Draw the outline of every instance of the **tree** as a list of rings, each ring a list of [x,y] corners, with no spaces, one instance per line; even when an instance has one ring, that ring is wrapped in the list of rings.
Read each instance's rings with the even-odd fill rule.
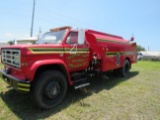
[[[8,41],[9,46],[10,45],[13,45],[14,43],[14,41]]]
[[[137,45],[137,51],[146,51],[145,48],[139,45]]]

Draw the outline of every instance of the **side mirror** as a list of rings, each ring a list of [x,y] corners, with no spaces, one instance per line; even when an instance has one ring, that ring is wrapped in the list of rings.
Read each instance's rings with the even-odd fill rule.
[[[78,44],[83,45],[85,40],[85,30],[84,29],[80,29],[79,31],[78,29]]]

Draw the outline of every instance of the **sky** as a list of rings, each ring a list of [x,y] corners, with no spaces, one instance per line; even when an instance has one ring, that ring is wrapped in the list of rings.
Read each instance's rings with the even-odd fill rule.
[[[153,51],[160,51],[160,0],[36,0],[35,11],[34,23],[33,30],[33,36],[38,36],[39,32],[44,33],[48,31],[52,28],[63,26],[71,26],[74,28],[83,28],[96,30],[121,36],[126,39],[129,40],[133,35],[137,44],[143,46],[146,50]],[[25,38],[30,36],[31,24],[32,13],[33,5],[33,0],[1,0],[0,9],[0,43],[6,42],[10,40]]]

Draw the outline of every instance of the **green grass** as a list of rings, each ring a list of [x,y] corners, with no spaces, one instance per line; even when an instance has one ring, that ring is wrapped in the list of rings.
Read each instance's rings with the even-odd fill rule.
[[[43,119],[60,120],[58,119],[67,120],[81,119],[87,120],[91,119],[96,120],[105,120],[109,119],[114,120],[143,120],[141,119],[148,120],[160,120],[160,62],[141,61],[133,65],[130,73],[129,77],[125,78],[115,77],[109,73],[109,80],[101,80],[97,78],[92,79],[91,86],[77,91],[69,91],[66,96],[65,101],[57,107],[50,110],[44,111],[40,110],[33,105],[28,95],[21,94],[11,89],[6,88],[6,83],[0,80],[0,119]]]

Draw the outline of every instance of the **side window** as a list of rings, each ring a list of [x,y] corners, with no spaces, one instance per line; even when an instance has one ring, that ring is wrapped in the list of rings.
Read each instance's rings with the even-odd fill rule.
[[[70,33],[67,38],[66,43],[69,44],[77,44],[78,40],[78,32],[70,32]]]

